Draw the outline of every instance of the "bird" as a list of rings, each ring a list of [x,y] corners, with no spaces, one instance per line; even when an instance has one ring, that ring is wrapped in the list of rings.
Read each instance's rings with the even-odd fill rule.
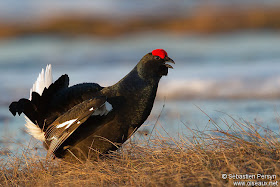
[[[166,51],[162,49],[156,49],[151,52],[144,55],[134,68],[123,78],[115,84],[107,87],[103,87],[96,83],[80,83],[69,87],[69,78],[67,74],[60,76],[57,80],[53,82],[51,65],[47,65],[46,70],[43,69],[30,91],[30,95],[29,99],[23,98],[10,104],[9,109],[14,116],[25,113],[27,131],[35,138],[43,142],[44,146],[47,150],[46,158],[56,158],[63,159],[70,162],[84,162],[87,160],[96,160],[99,156],[117,150],[128,139],[129,139],[146,120],[150,114],[154,103],[160,79],[168,74],[168,70],[173,68],[170,63],[176,64],[168,55]]]

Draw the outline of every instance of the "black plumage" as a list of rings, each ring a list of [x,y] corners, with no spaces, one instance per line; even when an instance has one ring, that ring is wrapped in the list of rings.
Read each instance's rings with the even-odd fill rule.
[[[95,83],[85,83],[79,84],[69,87],[69,79],[67,75],[63,75],[42,92],[42,96],[35,92],[32,93],[32,100],[21,99],[17,102],[10,103],[10,110],[13,115],[24,113],[28,118],[42,130],[45,138],[44,142],[45,146],[48,150],[48,157],[54,156],[72,161],[77,160],[95,159],[98,154],[107,152],[111,150],[115,150],[123,143],[142,125],[149,115],[152,109],[158,86],[159,81],[161,77],[168,74],[168,68],[174,68],[165,62],[175,62],[168,57],[166,52],[160,48],[150,53],[146,54],[132,70],[132,71],[114,85],[107,87],[102,87]],[[112,106],[112,110],[108,111],[108,107]]]

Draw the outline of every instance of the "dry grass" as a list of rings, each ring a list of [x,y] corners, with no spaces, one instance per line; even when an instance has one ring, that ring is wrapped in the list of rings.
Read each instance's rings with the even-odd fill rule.
[[[95,162],[88,162],[84,164],[77,165],[66,163],[61,160],[48,161],[33,151],[25,151],[19,156],[9,156],[0,162],[0,185],[5,186],[116,186],[207,186],[211,185],[216,186],[232,186],[234,181],[239,181],[241,180],[222,179],[222,174],[254,174],[277,175],[276,182],[280,176],[279,147],[278,134],[259,126],[243,123],[232,119],[231,125],[225,121],[223,122],[228,125],[228,131],[223,131],[213,121],[212,124],[217,127],[215,131],[204,132],[191,130],[193,135],[192,138],[182,137],[178,140],[157,136],[151,137],[139,138],[137,144],[135,141],[126,143],[121,150],[117,152],[113,152]],[[253,181],[265,181],[269,182],[270,180],[256,179]],[[261,137],[260,132],[265,133]]]

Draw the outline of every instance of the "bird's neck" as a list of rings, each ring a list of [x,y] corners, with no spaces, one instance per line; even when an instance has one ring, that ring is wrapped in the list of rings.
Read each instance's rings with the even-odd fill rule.
[[[155,90],[156,92],[158,85],[160,77],[159,79],[144,79],[138,71],[137,66],[135,66],[130,73],[129,73],[117,83],[107,88],[110,88],[110,90],[114,90],[119,93],[115,93],[114,95],[120,95],[118,96],[134,93],[142,90],[145,88],[150,87],[151,90]],[[155,93],[151,94],[153,95],[157,94]]]
[[[125,111],[126,115],[125,119],[127,125],[131,125],[135,128],[140,126],[147,118],[149,116],[152,109],[153,105],[155,99],[159,81],[148,81],[140,77],[137,71],[136,66],[133,70],[122,79],[114,85],[103,89],[101,92],[108,97],[109,102],[113,105],[113,108],[120,107],[119,111],[124,113]],[[121,104],[125,103],[125,105]]]

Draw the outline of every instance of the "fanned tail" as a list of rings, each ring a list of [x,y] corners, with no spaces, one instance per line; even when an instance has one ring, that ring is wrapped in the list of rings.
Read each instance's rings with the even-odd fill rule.
[[[32,92],[37,92],[41,96],[45,88],[47,88],[51,85],[53,81],[52,74],[52,69],[51,64],[50,64],[46,66],[46,70],[42,69],[42,70],[37,79],[30,90],[30,95],[29,99],[31,102],[32,96]],[[32,122],[27,116],[25,116],[26,122],[25,126],[26,126],[28,133],[38,140],[44,141],[45,139],[44,133],[40,127]]]

